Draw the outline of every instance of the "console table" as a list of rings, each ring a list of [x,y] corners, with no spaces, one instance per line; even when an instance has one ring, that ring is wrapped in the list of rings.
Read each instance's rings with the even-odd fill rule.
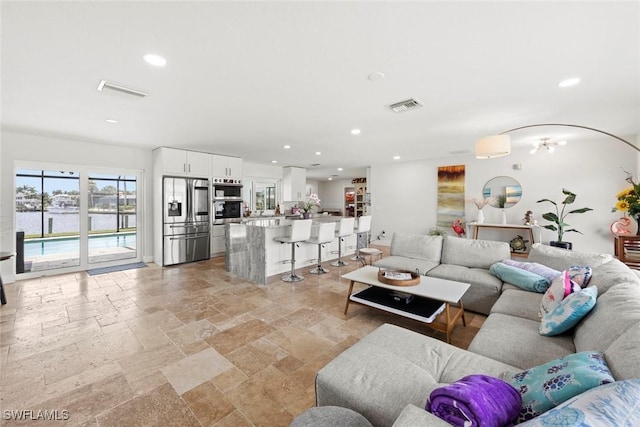
[[[534,228],[538,228],[538,226],[532,225],[503,224],[490,224],[484,223],[482,224],[472,223],[473,231],[472,235],[473,239],[477,239],[481,229],[482,230],[498,230],[519,231],[524,234],[523,238],[530,240],[526,245],[529,247],[536,242],[533,231]],[[516,252],[512,251],[512,256],[520,256],[524,257],[528,256],[528,252]]]

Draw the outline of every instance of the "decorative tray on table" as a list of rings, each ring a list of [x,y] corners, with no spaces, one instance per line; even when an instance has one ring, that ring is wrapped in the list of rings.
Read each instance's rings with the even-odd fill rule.
[[[395,286],[414,286],[420,284],[420,277],[418,272],[409,271],[401,270],[382,270],[382,269],[378,271],[378,280],[382,283]]]

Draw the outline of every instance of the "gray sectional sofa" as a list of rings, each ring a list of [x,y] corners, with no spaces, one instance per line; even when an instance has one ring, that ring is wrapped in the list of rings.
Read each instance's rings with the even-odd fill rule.
[[[545,337],[539,334],[538,310],[543,294],[526,291],[507,283],[499,283],[495,304],[488,311],[489,315],[467,351],[432,338],[389,324],[383,325],[341,354],[319,371],[316,378],[316,397],[318,406],[339,406],[349,408],[362,414],[375,426],[443,426],[450,425],[423,409],[432,390],[471,374],[482,374],[500,377],[506,372],[521,371],[573,353],[584,351],[602,351],[615,380],[640,379],[640,280],[638,274],[609,255],[573,252],[536,244],[531,250],[528,261],[541,263],[560,271],[574,265],[589,265],[594,269],[589,285],[598,288],[597,304],[575,328],[559,336]],[[380,265],[410,267],[406,259],[397,258],[399,253],[417,258],[428,275],[441,265],[448,265],[441,270],[473,278],[472,289],[484,276],[479,259],[488,260],[491,256],[481,251],[471,258],[461,247],[472,247],[501,248],[492,244],[444,238],[440,264],[435,250],[417,253],[408,250],[416,245],[396,241],[392,260],[383,261]],[[469,270],[461,270],[447,263],[462,257]],[[474,306],[474,299],[465,303],[482,309],[489,299],[478,292],[480,302]],[[437,238],[422,239],[431,246]],[[427,271],[428,262],[437,264]],[[411,237],[414,244],[421,238]]]

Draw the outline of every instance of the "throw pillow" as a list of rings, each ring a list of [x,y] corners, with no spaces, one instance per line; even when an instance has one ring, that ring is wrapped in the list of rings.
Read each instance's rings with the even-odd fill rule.
[[[592,268],[588,266],[571,266],[569,270],[569,275],[571,280],[578,284],[582,288],[586,288],[591,278],[592,274]]]
[[[579,291],[581,288],[577,284],[570,280],[568,271],[564,271],[557,278],[553,280],[550,286],[545,293],[540,303],[539,318],[541,318],[546,314],[551,312],[555,306],[561,302],[566,297],[570,294]]]
[[[528,291],[537,292],[542,293],[546,291],[550,284],[549,280],[537,274],[515,267],[500,262],[492,264],[489,270],[489,272],[503,281],[510,283]]]
[[[640,379],[633,379],[629,380],[618,381],[602,385],[585,392],[567,401],[534,419],[520,425],[529,427],[536,426],[596,426],[600,425],[615,426],[636,426],[640,425],[640,383]]]
[[[533,262],[525,262],[517,261],[509,259],[506,259],[501,262],[508,265],[526,270],[539,275],[546,278],[551,282],[552,281],[561,274],[561,272],[541,264]]]
[[[559,303],[548,313],[544,314],[541,320],[539,328],[539,333],[544,336],[554,336],[562,333],[570,329],[578,323],[583,317],[587,315],[596,304],[597,294],[597,288],[590,287],[571,294],[565,298]]]
[[[519,390],[522,397],[522,406],[519,417],[517,422],[522,422],[533,418],[579,394],[598,386],[615,381],[605,361],[604,356],[601,352],[578,352],[549,362],[539,366],[516,373],[504,373],[502,378]]]

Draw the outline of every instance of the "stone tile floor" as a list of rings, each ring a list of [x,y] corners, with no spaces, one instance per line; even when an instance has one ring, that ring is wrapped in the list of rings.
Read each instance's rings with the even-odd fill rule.
[[[293,418],[314,404],[314,380],[316,372],[336,356],[382,323],[392,323],[441,339],[446,337],[416,322],[357,305],[351,305],[347,317],[343,313],[349,282],[340,275],[359,267],[354,261],[344,268],[330,268],[330,274],[315,276],[300,269],[306,280],[294,284],[286,283],[275,277],[265,286],[252,283],[224,271],[224,258],[215,258],[207,261],[165,268],[151,264],[145,268],[92,276],[82,272],[21,281],[5,286],[9,303],[0,308],[0,391],[1,425],[82,426],[287,426]],[[486,317],[467,312],[467,327],[457,326],[452,335],[453,345],[466,348]],[[29,418],[42,417],[45,410],[64,421],[17,421],[6,415],[20,410]]]

